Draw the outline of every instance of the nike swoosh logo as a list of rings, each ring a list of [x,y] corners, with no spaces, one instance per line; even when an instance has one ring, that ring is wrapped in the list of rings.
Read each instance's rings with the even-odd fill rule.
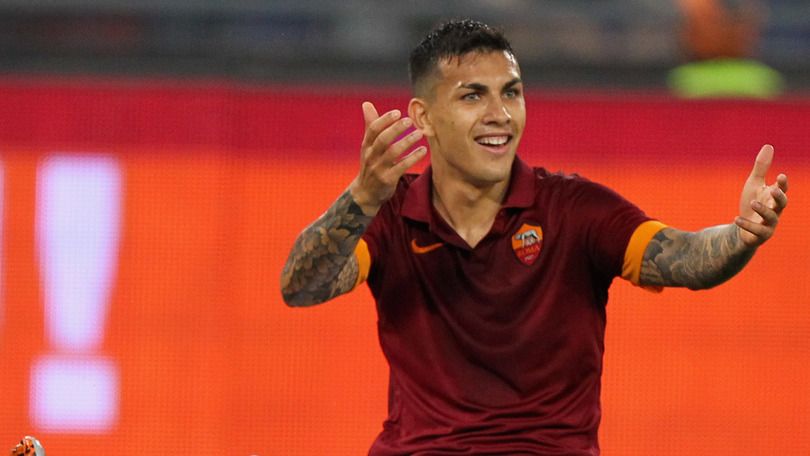
[[[425,246],[421,246],[417,245],[416,241],[412,239],[411,245],[412,251],[416,254],[423,254],[428,253],[439,248],[445,245],[441,242],[432,244]]]

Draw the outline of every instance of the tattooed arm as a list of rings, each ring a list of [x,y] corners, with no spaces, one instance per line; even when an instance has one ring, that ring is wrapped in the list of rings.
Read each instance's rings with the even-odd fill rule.
[[[350,186],[325,213],[299,235],[282,271],[281,282],[282,297],[289,306],[308,306],[321,303],[351,290],[357,281],[359,270],[358,262],[354,254],[355,247],[383,203],[393,195],[399,178],[414,164],[427,153],[424,147],[417,148],[405,156],[401,157],[422,135],[418,130],[402,136],[413,123],[409,118],[400,119],[400,112],[395,110],[380,116],[371,103],[363,103],[365,133],[361,149],[361,165],[359,173]]]
[[[305,306],[321,303],[351,290],[356,282],[359,271],[357,259],[354,255],[354,250],[361,236],[371,222],[372,217],[365,215],[360,207],[354,200],[348,189],[338,199],[325,213],[299,235],[283,269],[281,281],[284,300],[291,306]]]
[[[755,248],[746,246],[740,239],[738,226],[730,224],[705,229],[695,233],[682,231],[670,228],[664,228],[655,235],[646,248],[643,259],[640,280],[641,285],[660,286],[683,286],[694,290],[714,287],[728,280],[742,269],[754,254]]]
[[[765,145],[759,153],[755,165],[744,186],[740,202],[740,214],[732,224],[713,227],[692,233],[669,228],[663,229],[655,235],[648,245],[643,256],[640,279],[641,285],[687,287],[691,289],[711,288],[724,282],[739,272],[749,261],[758,247],[772,236],[782,211],[787,206],[787,177],[781,173],[774,184],[765,186],[765,176],[773,157],[773,147]]]

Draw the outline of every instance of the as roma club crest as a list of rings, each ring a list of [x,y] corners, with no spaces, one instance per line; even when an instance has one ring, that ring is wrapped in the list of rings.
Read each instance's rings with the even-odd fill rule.
[[[538,258],[542,247],[543,237],[542,230],[539,225],[532,225],[524,223],[516,233],[512,237],[511,241],[513,250],[520,261],[530,267]]]

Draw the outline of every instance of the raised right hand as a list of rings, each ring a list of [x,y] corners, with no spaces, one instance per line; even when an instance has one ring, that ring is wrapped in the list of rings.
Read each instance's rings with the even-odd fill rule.
[[[393,195],[400,177],[412,166],[426,155],[428,149],[424,146],[420,146],[401,158],[400,157],[422,137],[422,132],[417,129],[397,141],[397,138],[413,125],[411,118],[401,118],[400,110],[392,110],[380,116],[372,103],[365,101],[362,105],[365,122],[365,132],[361,148],[360,172],[350,185],[350,194],[366,215],[374,216],[383,203]]]

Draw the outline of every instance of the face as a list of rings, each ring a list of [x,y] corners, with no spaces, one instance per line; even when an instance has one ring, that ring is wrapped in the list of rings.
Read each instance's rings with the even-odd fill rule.
[[[432,88],[425,97],[412,100],[411,114],[417,126],[422,129],[429,143],[434,174],[445,179],[457,179],[478,187],[484,187],[508,181],[518,144],[525,126],[525,106],[519,68],[513,56],[509,52],[494,51],[490,52],[472,52],[457,58],[440,61]]]

